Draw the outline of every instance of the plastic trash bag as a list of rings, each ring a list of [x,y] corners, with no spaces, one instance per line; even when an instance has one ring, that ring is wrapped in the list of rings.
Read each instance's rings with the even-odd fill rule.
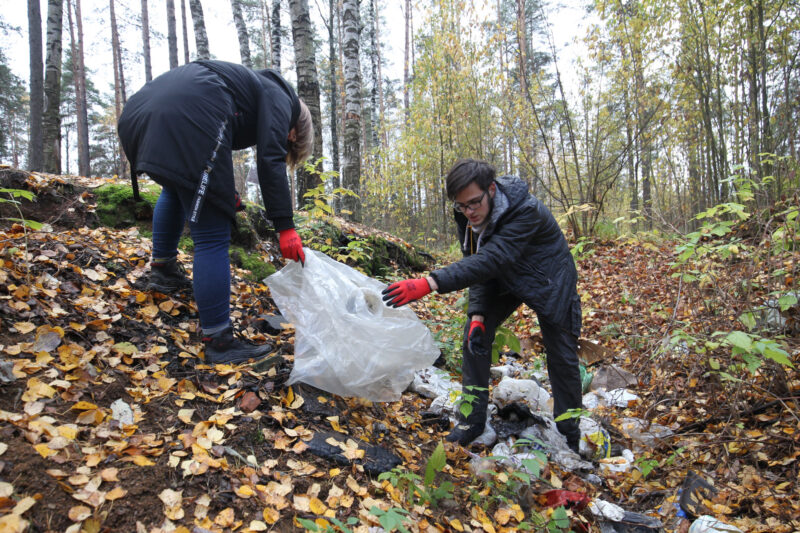
[[[430,332],[409,307],[389,308],[382,301],[381,292],[385,285],[344,264],[335,261],[324,254],[305,248],[305,268],[299,262],[292,262],[265,280],[280,311],[296,327],[294,367],[287,383],[303,382],[331,393],[346,397],[358,396],[377,402],[397,401],[414,378],[415,371],[429,367],[440,354]]]

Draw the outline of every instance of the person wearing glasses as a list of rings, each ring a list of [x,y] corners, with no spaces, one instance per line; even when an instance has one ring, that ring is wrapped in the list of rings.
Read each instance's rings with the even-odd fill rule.
[[[459,261],[432,272],[424,278],[403,280],[390,284],[382,293],[387,305],[398,307],[421,298],[435,290],[441,294],[469,287],[468,317],[463,336],[462,385],[467,393],[476,396],[470,414],[465,417],[458,408],[458,422],[446,440],[466,446],[483,433],[487,415],[491,354],[496,329],[523,303],[536,312],[541,329],[554,401],[554,417],[583,405],[577,346],[581,325],[580,299],[577,292],[577,271],[565,237],[550,211],[533,195],[529,193],[527,183],[515,176],[496,177],[494,168],[488,162],[472,159],[461,159],[454,164],[446,178],[446,192],[453,205],[458,235],[464,257]],[[580,436],[579,424],[574,417],[556,423],[558,429],[566,438],[568,446],[577,452]]]

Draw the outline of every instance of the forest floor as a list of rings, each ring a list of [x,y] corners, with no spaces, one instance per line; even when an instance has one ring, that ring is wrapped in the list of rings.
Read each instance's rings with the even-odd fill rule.
[[[8,217],[0,222],[0,461],[0,531],[295,531],[304,529],[365,531],[368,526],[424,531],[601,530],[589,510],[577,504],[558,515],[547,491],[566,489],[660,519],[666,531],[686,531],[692,520],[678,516],[678,498],[691,471],[716,486],[696,503],[696,514],[710,514],[745,531],[800,531],[798,398],[800,351],[796,336],[782,339],[794,367],[765,363],[745,381],[715,369],[711,359],[723,360],[726,347],[705,344],[703,349],[670,339],[731,330],[737,316],[713,304],[710,289],[694,290],[672,278],[675,244],[627,239],[595,244],[578,262],[584,313],[583,337],[602,343],[605,360],[594,364],[617,364],[637,376],[636,399],[624,407],[599,409],[593,414],[605,424],[616,447],[635,447],[617,421],[626,417],[659,423],[674,432],[648,450],[638,452],[639,468],[620,473],[597,470],[601,483],[591,483],[550,461],[537,478],[527,480],[499,468],[491,477],[476,478],[468,468],[473,454],[488,455],[490,450],[445,445],[446,464],[430,483],[423,483],[428,463],[448,429],[422,418],[431,401],[408,391],[399,402],[374,403],[286,385],[294,354],[294,329],[265,330],[257,317],[278,313],[265,284],[244,281],[243,271],[234,270],[232,305],[234,321],[256,342],[272,344],[275,364],[270,367],[207,365],[202,361],[196,309],[190,294],[166,295],[145,291],[150,243],[135,230],[85,226],[93,207],[90,194],[44,205],[54,178],[38,177],[39,211],[52,216],[49,227],[29,232]],[[445,342],[449,323],[459,321],[458,295],[432,295],[412,307]],[[400,482],[380,479],[360,459],[357,442],[379,445],[402,459]],[[533,313],[521,308],[507,324],[523,342],[519,362],[533,365],[543,353]],[[347,460],[336,463],[308,452],[313,435],[335,431],[352,438],[339,446]],[[745,257],[725,267],[733,280],[750,268]],[[132,423],[120,423],[119,399],[131,408]],[[420,488],[411,502],[405,488]],[[190,268],[189,255],[179,259]]]

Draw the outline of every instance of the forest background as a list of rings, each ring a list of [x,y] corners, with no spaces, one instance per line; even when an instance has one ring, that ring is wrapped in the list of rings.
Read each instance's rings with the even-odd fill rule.
[[[683,233],[697,228],[696,214],[728,201],[754,201],[763,208],[797,185],[797,115],[800,102],[800,15],[792,0],[675,0],[666,2],[599,0],[568,9],[532,0],[393,2],[370,0],[233,0],[224,3],[193,0],[87,2],[51,0],[27,3],[27,23],[20,27],[19,6],[0,15],[0,161],[19,168],[86,175],[126,175],[129,171],[116,139],[115,122],[128,94],[164,70],[197,58],[216,57],[262,68],[279,68],[310,105],[317,129],[316,168],[300,171],[292,182],[298,208],[310,201],[307,193],[326,180],[326,189],[312,194],[352,218],[437,249],[449,242],[451,217],[442,179],[458,157],[484,158],[496,165],[499,174],[518,173],[576,237],[650,229]],[[236,159],[237,183],[253,202],[261,202],[252,171],[252,153],[244,150]],[[572,49],[580,52],[573,62],[558,61],[566,40],[564,27],[577,36]],[[214,42],[233,23],[239,42]],[[358,193],[333,202],[333,188],[340,185]],[[18,72],[26,51],[33,76],[25,81]],[[28,50],[18,46],[27,35]],[[228,51],[238,45],[238,59]]]

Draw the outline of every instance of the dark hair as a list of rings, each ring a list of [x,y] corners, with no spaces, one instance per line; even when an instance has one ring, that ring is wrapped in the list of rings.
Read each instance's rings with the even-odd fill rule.
[[[451,168],[446,177],[446,192],[449,199],[454,200],[458,193],[474,182],[485,192],[494,180],[496,173],[494,167],[485,161],[468,158],[461,158]]]

